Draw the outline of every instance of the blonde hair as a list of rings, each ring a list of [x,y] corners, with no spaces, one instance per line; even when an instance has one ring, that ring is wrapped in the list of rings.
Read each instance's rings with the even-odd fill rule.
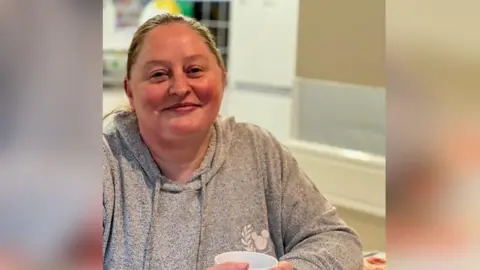
[[[195,19],[179,15],[168,13],[154,16],[141,25],[137,30],[134,35],[128,51],[127,70],[127,79],[130,79],[131,69],[134,64],[135,63],[146,36],[150,31],[159,26],[174,23],[183,23],[187,25],[201,36],[204,40],[209,49],[215,57],[219,66],[225,69],[224,61],[215,41],[215,39],[209,29]]]
[[[193,18],[183,16],[169,13],[165,13],[163,14],[154,16],[141,25],[137,30],[134,35],[128,50],[127,61],[126,79],[130,79],[132,66],[134,65],[136,61],[147,34],[155,28],[159,26],[175,23],[182,23],[187,25],[204,39],[206,44],[211,52],[215,57],[218,65],[223,69],[225,69],[225,65],[221,53],[218,48],[214,37],[208,28]],[[129,104],[123,104],[104,116],[105,119],[117,111],[124,111],[133,112],[133,110]]]

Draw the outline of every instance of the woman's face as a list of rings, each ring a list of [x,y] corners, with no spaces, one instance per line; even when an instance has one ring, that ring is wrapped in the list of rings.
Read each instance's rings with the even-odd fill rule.
[[[173,23],[167,25],[159,26],[150,31],[146,36],[137,58],[131,69],[131,78],[125,82],[125,88],[132,107],[138,116],[139,126],[142,131],[148,130],[167,139],[173,139],[200,131],[208,130],[217,117],[221,104],[225,82],[225,72],[218,64],[214,54],[209,50],[204,38],[184,23]]]

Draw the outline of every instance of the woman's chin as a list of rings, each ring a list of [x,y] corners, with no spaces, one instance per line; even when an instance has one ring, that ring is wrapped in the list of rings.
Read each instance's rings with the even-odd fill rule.
[[[184,136],[192,134],[197,132],[201,130],[201,125],[197,122],[198,123],[186,122],[183,123],[181,122],[177,123],[171,123],[168,128],[169,129],[171,134],[178,136]]]
[[[181,137],[189,136],[197,134],[209,129],[214,120],[215,119],[211,120],[204,117],[197,117],[192,115],[191,117],[184,116],[182,117],[164,118],[159,121],[154,125],[150,127],[154,132],[162,137],[168,137],[171,139],[181,139]]]
[[[195,127],[191,126],[176,126],[170,128],[171,132],[171,134],[178,136],[184,136],[196,133],[199,129]]]

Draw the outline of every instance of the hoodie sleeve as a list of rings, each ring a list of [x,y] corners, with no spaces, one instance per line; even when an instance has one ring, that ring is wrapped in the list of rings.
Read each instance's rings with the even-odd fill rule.
[[[291,262],[295,270],[348,270],[363,269],[362,246],[355,232],[342,221],[337,214],[335,209],[321,193],[299,167],[296,161],[288,151],[283,150],[283,177],[282,220],[282,226],[285,254],[279,260]]]

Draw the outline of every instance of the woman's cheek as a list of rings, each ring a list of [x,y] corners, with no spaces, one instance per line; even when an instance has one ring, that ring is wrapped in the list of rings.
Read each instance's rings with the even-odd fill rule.
[[[203,104],[207,104],[218,103],[221,101],[222,93],[223,90],[218,84],[214,83],[205,83],[196,87],[197,91],[195,91],[198,98]]]
[[[161,106],[164,102],[167,94],[167,91],[160,86],[151,84],[144,87],[144,99],[142,103],[147,104],[145,105],[151,106],[156,108]]]

